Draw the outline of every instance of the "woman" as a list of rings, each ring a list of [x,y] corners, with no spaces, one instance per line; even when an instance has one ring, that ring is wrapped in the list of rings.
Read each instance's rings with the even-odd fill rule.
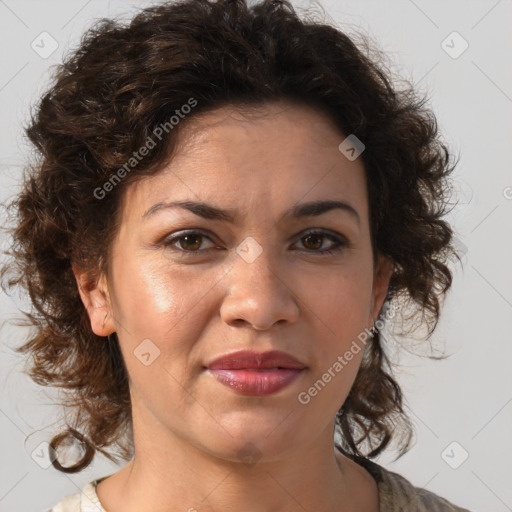
[[[81,493],[65,497],[52,512],[95,510],[114,512],[187,510],[312,511],[465,510],[370,461],[397,437],[401,455],[407,450],[413,431],[403,410],[401,392],[390,372],[379,331],[397,316],[419,315],[432,333],[440,313],[440,302],[452,283],[446,260],[452,252],[452,230],[445,220],[451,165],[449,152],[439,139],[435,118],[411,89],[396,91],[386,70],[365,56],[346,35],[327,25],[299,20],[289,2],[268,0],[251,8],[242,0],[185,0],[144,9],[126,26],[104,19],[86,33],[79,48],[58,68],[52,88],[44,95],[26,132],[40,154],[15,204],[18,214],[9,284],[25,286],[35,306],[30,318],[37,331],[19,350],[34,357],[30,375],[38,384],[58,386],[68,391],[63,406],[76,412],[74,422],[51,440],[52,465],[61,472],[74,473],[88,467],[96,452],[128,463],[118,472],[90,482]],[[61,449],[73,441],[85,451],[75,464],[62,465]]]

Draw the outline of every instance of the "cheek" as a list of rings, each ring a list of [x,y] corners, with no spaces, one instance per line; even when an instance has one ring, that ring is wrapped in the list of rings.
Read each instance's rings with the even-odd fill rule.
[[[310,296],[310,305],[315,313],[315,322],[318,327],[314,351],[315,364],[303,389],[303,401],[298,397],[299,403],[303,404],[309,400],[314,415],[322,415],[328,410],[333,416],[345,400],[352,386],[360,366],[367,338],[364,329],[369,327],[368,318],[371,302],[371,278],[364,268],[354,265],[339,270]]]
[[[306,295],[310,307],[317,315],[324,327],[330,335],[328,339],[335,345],[337,343],[341,348],[346,341],[351,339],[365,329],[368,325],[368,317],[371,310],[372,294],[371,273],[356,266],[347,267],[337,272],[333,272],[329,279],[325,279],[321,286],[308,288],[315,290]]]
[[[184,322],[191,311],[197,305],[208,288],[207,274],[203,274],[203,279],[192,278],[166,262],[164,258],[156,258],[126,260],[117,268],[116,281],[116,295],[118,299],[119,311],[127,323],[132,327],[132,331],[144,336],[150,334],[161,336],[163,330],[171,330],[174,326]]]
[[[173,409],[184,413],[195,405],[191,395],[183,391],[192,389],[197,368],[194,364],[194,342],[200,337],[201,327],[201,309],[203,305],[205,291],[209,288],[204,281],[188,279],[178,272],[173,272],[171,265],[162,265],[155,261],[147,262],[134,260],[126,261],[117,267],[116,282],[117,307],[121,329],[121,347],[130,379],[130,386],[133,404],[140,402],[141,407],[155,410],[168,409],[170,396],[173,401]]]
[[[170,375],[161,375],[160,383],[168,380],[171,386],[175,380],[169,379],[171,375],[182,385],[190,387],[197,374],[200,347],[197,343],[214,313],[215,285],[218,284],[219,274],[214,272],[199,272],[196,267],[171,265],[164,255],[160,258],[127,260],[117,267],[116,282],[116,294],[118,305],[119,322],[123,328],[123,351],[128,357],[127,364],[129,371],[141,372],[140,363],[132,356],[144,340],[149,339],[157,348],[158,357],[150,368],[168,370]],[[133,375],[134,380],[138,380],[138,373]],[[139,384],[144,386],[151,381],[146,381]]]
[[[186,327],[185,320],[196,295],[187,288],[178,280],[172,277],[171,272],[165,272],[156,265],[134,260],[127,259],[117,266],[114,281],[116,302],[114,312],[121,336],[123,353],[129,373],[137,385],[149,385],[156,373],[160,374],[163,366],[168,367],[169,362],[183,362],[179,355],[186,347],[186,339],[180,341]],[[141,358],[146,358],[146,362],[151,362],[151,366],[145,367]],[[182,379],[183,375],[179,374],[175,378]],[[158,375],[159,379],[166,377]],[[142,356],[148,352],[149,356]]]
[[[363,280],[355,279],[351,276],[341,276],[313,295],[311,304],[315,304],[318,328],[314,351],[314,365],[308,378],[297,397],[298,403],[310,409],[307,417],[333,417],[345,400],[353,384],[360,366],[365,346],[364,336],[367,325],[368,313],[371,299],[368,284]]]

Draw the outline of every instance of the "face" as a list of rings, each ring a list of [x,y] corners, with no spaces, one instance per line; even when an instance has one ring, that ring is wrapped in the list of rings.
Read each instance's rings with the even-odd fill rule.
[[[385,298],[392,265],[382,257],[373,262],[365,174],[361,158],[350,162],[337,148],[345,138],[325,114],[306,106],[275,102],[261,107],[261,116],[244,116],[228,107],[206,114],[187,126],[183,142],[171,163],[157,174],[130,185],[126,192],[121,225],[113,244],[110,271],[94,288],[81,292],[94,332],[102,337],[116,331],[129,374],[133,413],[139,425],[156,426],[171,437],[219,457],[236,461],[240,450],[252,443],[267,460],[277,459],[316,439],[320,432],[331,431],[335,415],[347,396],[360,365],[363,350],[352,350],[352,359],[341,364],[339,357],[349,351],[363,331],[373,325]],[[219,382],[206,366],[218,357],[244,349],[260,352],[279,350],[291,355],[305,367],[287,386],[267,395],[250,395]],[[337,201],[343,205],[301,215],[290,213],[291,208],[319,201]],[[201,202],[232,215],[206,215],[210,210],[168,206],[169,202]],[[309,392],[320,379],[324,384]]]

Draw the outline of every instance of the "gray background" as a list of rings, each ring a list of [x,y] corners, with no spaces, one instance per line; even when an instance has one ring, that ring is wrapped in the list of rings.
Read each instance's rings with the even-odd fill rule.
[[[360,29],[367,33],[390,55],[400,73],[428,92],[446,142],[462,156],[454,177],[459,204],[449,217],[458,234],[465,266],[454,267],[454,282],[433,340],[452,357],[440,362],[411,355],[392,342],[390,351],[399,365],[396,369],[417,434],[414,447],[395,463],[392,450],[376,461],[404,475],[416,485],[427,488],[472,511],[502,512],[512,510],[512,489],[509,484],[512,471],[512,411],[511,360],[512,260],[510,219],[512,210],[511,139],[512,132],[511,1],[427,1],[423,0],[367,1],[324,0],[322,4],[328,17],[344,30]],[[0,201],[11,197],[19,184],[21,167],[30,149],[23,138],[21,126],[27,119],[30,105],[47,85],[49,65],[60,62],[63,52],[75,44],[94,18],[132,12],[135,7],[147,6],[150,2],[82,0],[54,1],[0,0],[0,38],[2,61],[0,72]],[[87,481],[115,472],[118,468],[99,455],[89,469],[77,475],[66,475],[38,466],[32,454],[43,442],[48,442],[60,416],[52,404],[56,393],[36,387],[21,371],[22,363],[7,347],[21,343],[25,331],[4,322],[17,316],[24,298],[0,296],[1,343],[0,348],[0,512],[46,511],[65,495],[78,492]],[[45,30],[59,43],[56,51],[45,59],[30,46]],[[460,52],[465,40],[470,47],[455,59],[445,51]],[[308,7],[308,0],[292,2],[296,7]],[[443,42],[455,30],[463,39],[453,35]]]

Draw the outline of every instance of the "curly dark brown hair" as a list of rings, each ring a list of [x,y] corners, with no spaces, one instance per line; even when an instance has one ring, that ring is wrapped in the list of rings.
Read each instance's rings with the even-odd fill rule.
[[[28,294],[34,307],[25,313],[26,323],[36,328],[17,352],[31,355],[30,377],[38,384],[63,389],[62,407],[76,413],[73,422],[52,438],[51,449],[78,442],[85,451],[76,464],[64,467],[55,456],[53,466],[62,472],[75,473],[89,466],[97,450],[116,463],[118,455],[127,462],[134,450],[128,377],[116,336],[111,343],[93,333],[72,268],[85,270],[91,284],[108,271],[109,251],[119,220],[125,189],[136,180],[155,173],[171,160],[180,130],[199,115],[225,105],[254,106],[281,99],[294,100],[326,111],[343,134],[355,134],[366,146],[361,156],[367,176],[371,237],[374,254],[388,255],[395,264],[384,306],[396,300],[413,307],[431,336],[439,318],[441,301],[453,282],[447,260],[454,253],[452,229],[442,217],[448,212],[452,156],[441,139],[435,116],[426,105],[427,101],[408,81],[397,79],[382,55],[361,33],[350,37],[324,20],[302,19],[288,0],[268,0],[249,6],[245,0],[186,0],[162,3],[139,11],[128,24],[112,19],[99,19],[85,32],[78,46],[56,67],[49,89],[42,95],[24,130],[39,156],[27,166],[22,190],[8,207],[15,209],[10,262],[2,268],[2,286],[5,291],[20,285]],[[376,457],[401,432],[400,456],[409,449],[413,429],[405,411],[401,390],[392,375],[392,368],[378,330],[368,345],[352,390],[336,417],[336,426],[341,435],[340,450],[349,457]],[[134,153],[159,132],[162,140],[141,161],[134,161]],[[173,124],[168,121],[178,114],[182,120]]]

